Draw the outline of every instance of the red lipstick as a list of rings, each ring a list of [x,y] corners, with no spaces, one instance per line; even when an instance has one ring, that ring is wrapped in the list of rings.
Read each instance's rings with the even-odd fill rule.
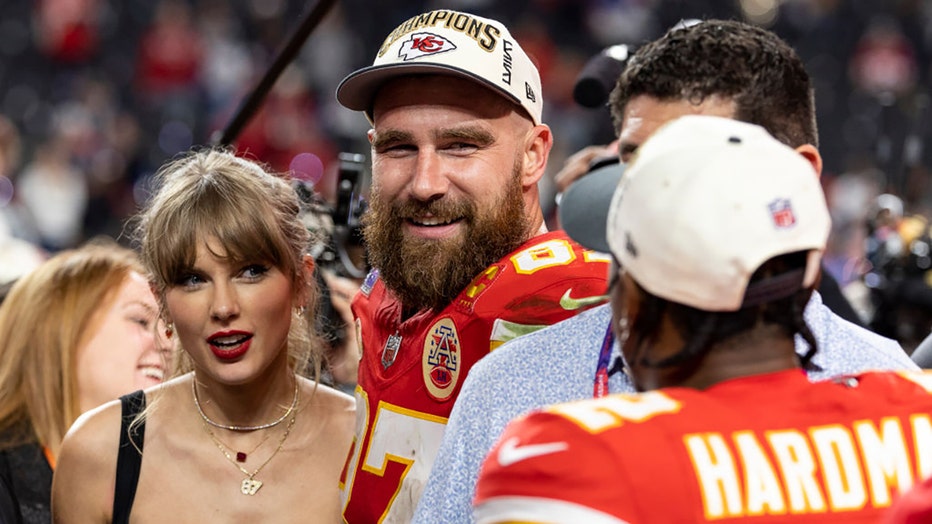
[[[253,333],[232,330],[215,333],[206,339],[211,350],[216,357],[223,360],[229,360],[238,359],[248,351],[253,337]]]

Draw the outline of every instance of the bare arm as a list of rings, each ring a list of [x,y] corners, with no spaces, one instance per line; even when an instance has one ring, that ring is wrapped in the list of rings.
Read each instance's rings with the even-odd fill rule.
[[[63,441],[53,478],[52,495],[52,515],[54,524],[110,522],[114,490],[116,459],[119,442],[119,431],[121,411],[120,403],[116,400],[83,414],[71,428]]]

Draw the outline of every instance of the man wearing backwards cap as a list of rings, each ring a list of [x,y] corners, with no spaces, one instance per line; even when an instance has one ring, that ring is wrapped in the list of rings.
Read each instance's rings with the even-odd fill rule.
[[[613,326],[629,376],[641,394],[621,394],[550,406],[512,422],[483,464],[477,487],[475,518],[481,524],[504,522],[576,523],[708,522],[732,518],[766,521],[875,522],[892,500],[932,470],[932,373],[875,371],[811,383],[801,368],[819,348],[802,314],[815,287],[831,221],[818,179],[810,163],[759,127],[718,116],[685,116],[660,129],[638,149],[611,201],[605,237],[613,258],[610,291]],[[804,338],[809,349],[800,358],[795,349],[794,334]],[[606,219],[595,210],[593,220]]]
[[[631,57],[613,92],[610,107],[619,132],[619,149],[622,161],[628,161],[642,141],[646,140],[660,125],[686,114],[711,114],[759,124],[810,162],[816,174],[821,169],[811,83],[799,56],[774,33],[745,23],[712,20],[669,31],[657,40],[641,46]],[[508,343],[484,359],[471,372],[452,413],[427,487],[415,517],[415,523],[469,522],[471,503],[480,463],[511,418],[541,405],[633,390],[633,385],[621,369],[618,346],[612,338],[610,308],[605,305]],[[822,304],[820,295],[814,291],[806,309],[806,320],[821,350],[804,368],[812,379],[872,369],[917,369],[898,344],[841,319]],[[562,226],[579,242],[596,251],[606,252],[604,222],[590,220],[596,207],[606,211],[621,171],[614,166],[581,178],[564,193],[560,208]],[[809,346],[797,336],[797,353],[804,356]],[[658,233],[665,227],[665,221],[656,225]]]
[[[401,24],[386,39],[371,66],[352,73],[338,86],[337,99],[346,107],[364,112],[373,126],[368,136],[372,146],[372,194],[363,232],[373,270],[365,280],[352,305],[362,347],[357,390],[357,434],[343,476],[344,519],[349,523],[409,522],[428,475],[448,417],[464,379],[475,362],[506,340],[567,318],[605,299],[608,257],[581,248],[561,232],[546,232],[537,188],[552,145],[551,129],[541,122],[541,85],[536,67],[501,23],[465,13],[443,10],[418,15]]]

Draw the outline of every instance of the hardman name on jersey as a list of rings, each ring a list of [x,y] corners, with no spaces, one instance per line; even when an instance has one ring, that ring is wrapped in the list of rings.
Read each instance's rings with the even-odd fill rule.
[[[701,497],[705,520],[854,511],[868,507],[887,508],[896,495],[910,488],[916,480],[932,475],[932,419],[926,411],[911,414],[800,427],[694,432],[683,434],[679,439],[690,462]],[[659,390],[638,395],[615,395],[593,402],[579,402],[553,406],[547,410],[558,413],[591,433],[598,433],[636,421],[646,421],[659,414],[676,414],[684,408],[682,403]]]
[[[896,417],[855,421],[851,426],[838,424],[800,429],[772,430],[762,435],[752,431],[738,431],[725,434],[716,432],[684,435],[683,439],[701,489],[705,514],[708,520],[736,517],[853,511],[869,506],[880,508],[889,506],[895,494],[911,487],[914,479],[932,475],[932,425],[928,414],[915,414],[907,420]]]

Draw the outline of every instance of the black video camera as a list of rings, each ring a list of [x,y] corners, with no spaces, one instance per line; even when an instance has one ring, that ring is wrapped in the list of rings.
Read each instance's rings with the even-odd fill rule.
[[[319,266],[343,277],[355,279],[363,279],[368,270],[361,230],[361,218],[367,207],[364,190],[368,185],[369,179],[365,155],[345,152],[339,154],[339,167],[336,191],[336,204],[332,207],[315,191],[312,185],[301,183],[296,188],[302,202],[302,217],[305,224],[317,240],[311,248],[311,254]]]

